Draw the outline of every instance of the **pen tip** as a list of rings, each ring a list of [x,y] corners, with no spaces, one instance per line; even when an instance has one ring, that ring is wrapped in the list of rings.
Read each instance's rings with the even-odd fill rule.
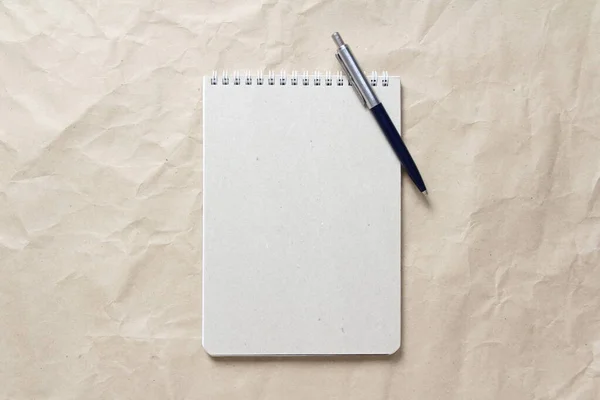
[[[421,193],[424,194],[426,196],[428,196],[428,192],[429,191],[425,190]]]

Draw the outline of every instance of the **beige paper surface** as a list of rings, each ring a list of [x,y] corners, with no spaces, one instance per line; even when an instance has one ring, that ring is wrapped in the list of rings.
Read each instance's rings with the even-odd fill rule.
[[[224,1],[4,1],[0,3],[0,399],[600,399],[600,8],[595,1],[481,1],[371,2],[318,0],[286,2]],[[405,177],[403,199],[403,330],[401,351],[391,358],[233,360],[213,361],[201,348],[201,276],[202,76],[216,69],[337,69],[330,33],[339,30],[367,69],[386,70],[403,78],[404,134],[429,188],[429,204],[425,203]]]

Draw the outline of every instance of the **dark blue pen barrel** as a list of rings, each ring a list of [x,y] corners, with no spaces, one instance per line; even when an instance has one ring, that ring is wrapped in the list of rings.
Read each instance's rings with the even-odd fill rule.
[[[421,192],[425,191],[426,187],[414,161],[399,134],[394,124],[390,118],[383,105],[381,103],[370,109],[380,127],[399,160],[409,176]]]

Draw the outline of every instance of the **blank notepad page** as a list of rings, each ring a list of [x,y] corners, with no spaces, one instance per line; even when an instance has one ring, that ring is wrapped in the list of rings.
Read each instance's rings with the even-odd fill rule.
[[[258,83],[256,77],[204,79],[203,300],[203,346],[212,356],[374,354],[391,354],[400,347],[400,290],[401,190],[400,164],[369,111],[363,107],[345,78],[302,77],[297,80],[276,76]],[[400,80],[391,76],[388,80],[374,79],[376,93],[400,129]]]

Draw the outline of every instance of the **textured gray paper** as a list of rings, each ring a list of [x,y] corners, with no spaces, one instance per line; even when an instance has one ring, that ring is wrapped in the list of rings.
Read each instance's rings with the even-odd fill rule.
[[[7,0],[0,2],[0,399],[457,399],[545,399],[592,400],[600,397],[600,74],[600,8],[595,1],[308,1],[29,1]],[[213,361],[201,346],[202,76],[215,69],[338,70],[330,34],[339,30],[367,70],[387,70],[403,82],[403,135],[429,187],[430,204],[424,203],[405,177],[403,183],[402,351],[390,359]]]
[[[244,76],[238,84],[211,84],[208,77],[204,79],[203,292],[203,347],[213,356],[286,355],[393,354],[399,349],[401,340],[401,269],[401,169],[397,158],[370,112],[362,106],[345,79],[327,86],[323,75],[302,78],[298,85],[280,83],[281,77],[276,75],[270,83],[246,85]],[[380,99],[387,106],[391,119],[400,125],[401,103],[400,79],[392,76],[383,87],[383,79],[374,79]]]

